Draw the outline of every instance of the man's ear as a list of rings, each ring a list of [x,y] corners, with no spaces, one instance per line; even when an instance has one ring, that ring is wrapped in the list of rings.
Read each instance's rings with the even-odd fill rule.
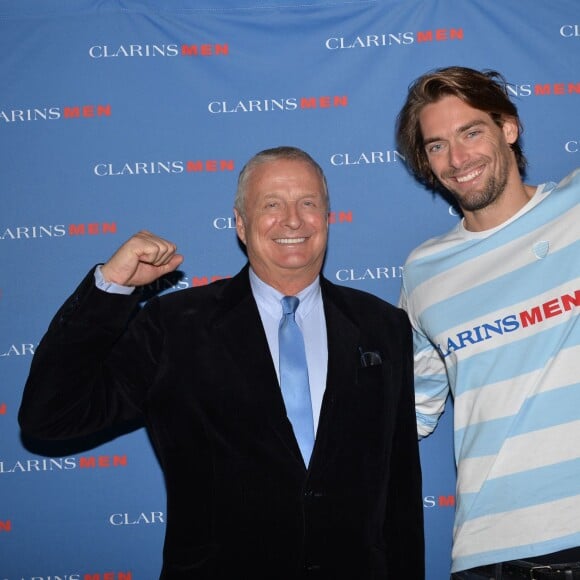
[[[513,117],[507,117],[503,118],[502,131],[507,142],[507,143],[511,145],[517,141],[519,134],[519,128],[517,120]]]
[[[234,208],[234,212],[236,223],[236,228],[237,234],[239,238],[245,245],[246,243],[246,233],[244,220],[238,210]]]

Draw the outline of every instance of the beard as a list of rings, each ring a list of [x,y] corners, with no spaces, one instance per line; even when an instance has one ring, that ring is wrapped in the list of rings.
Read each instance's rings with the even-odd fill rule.
[[[501,164],[499,170],[499,174],[490,176],[480,189],[476,189],[466,192],[459,192],[446,187],[463,211],[467,211],[472,212],[484,209],[492,204],[501,196],[505,189],[508,181],[509,172],[508,163],[504,160]],[[461,172],[468,172],[471,167],[461,168]],[[480,162],[476,164],[472,164],[474,168],[482,164]],[[453,177],[450,173],[441,177]]]

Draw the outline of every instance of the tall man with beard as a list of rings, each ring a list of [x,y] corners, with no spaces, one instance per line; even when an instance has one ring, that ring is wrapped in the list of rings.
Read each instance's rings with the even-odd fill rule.
[[[396,125],[399,146],[416,178],[429,187],[453,198],[464,217],[449,233],[427,241],[411,253],[405,266],[401,303],[409,315],[415,334],[416,403],[419,437],[428,436],[436,426],[450,391],[454,399],[455,454],[457,466],[457,507],[454,531],[452,575],[458,579],[543,578],[580,578],[580,313],[580,171],[576,171],[558,183],[529,186],[521,180],[526,164],[519,140],[522,128],[515,105],[510,101],[502,75],[494,71],[481,72],[463,67],[449,67],[426,74],[412,84]]]

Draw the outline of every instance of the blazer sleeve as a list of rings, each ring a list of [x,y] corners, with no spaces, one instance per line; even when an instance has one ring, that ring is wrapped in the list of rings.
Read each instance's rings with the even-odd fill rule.
[[[401,316],[401,325],[392,335],[401,337],[399,354],[402,367],[400,390],[392,447],[391,462],[384,535],[386,540],[389,577],[413,580],[422,580],[425,574],[424,563],[424,529],[422,497],[422,480],[415,415],[414,394],[412,334],[409,322],[403,311],[399,311]]]
[[[35,352],[21,402],[18,418],[23,434],[49,439],[64,439],[86,435],[107,427],[137,418],[140,414],[141,402],[133,384],[145,385],[153,373],[155,345],[136,338],[155,335],[140,327],[149,324],[143,313],[138,316],[132,331],[127,332],[127,326],[138,305],[139,295],[126,296],[106,293],[95,287],[92,270],[56,314]]]

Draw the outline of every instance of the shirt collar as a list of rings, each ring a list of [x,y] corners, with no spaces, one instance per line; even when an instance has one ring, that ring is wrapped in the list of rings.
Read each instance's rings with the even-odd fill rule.
[[[282,317],[282,310],[281,301],[283,294],[260,279],[250,266],[249,273],[250,283],[253,295],[259,307],[265,310],[271,316],[278,319]],[[295,295],[301,300],[297,310],[297,316],[304,320],[321,299],[320,279],[317,276],[316,279],[308,286]]]

